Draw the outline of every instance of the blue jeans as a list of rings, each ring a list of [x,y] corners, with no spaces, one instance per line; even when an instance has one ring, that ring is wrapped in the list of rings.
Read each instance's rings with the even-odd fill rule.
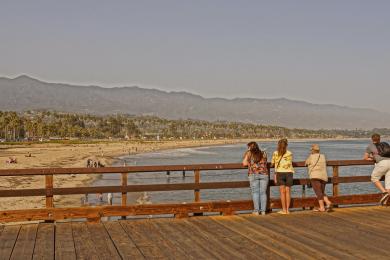
[[[268,185],[269,180],[269,176],[268,175],[256,174],[250,174],[248,177],[250,184],[250,185],[252,196],[254,207],[254,212],[266,212],[267,202],[267,193],[266,193]]]

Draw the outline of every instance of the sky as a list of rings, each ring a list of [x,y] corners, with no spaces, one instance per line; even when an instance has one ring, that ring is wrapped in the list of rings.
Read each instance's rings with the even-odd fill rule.
[[[0,0],[0,76],[13,77],[24,74],[46,81],[109,87],[120,86],[138,86],[169,91],[186,91],[206,97],[221,97],[286,98],[311,102],[370,108],[387,111],[390,93],[390,1],[385,0],[361,1],[357,0],[299,1],[260,1],[200,0],[112,1],[86,0],[80,1]]]

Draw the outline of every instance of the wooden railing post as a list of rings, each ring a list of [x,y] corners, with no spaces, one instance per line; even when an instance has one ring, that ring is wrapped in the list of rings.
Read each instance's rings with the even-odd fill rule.
[[[194,182],[195,184],[199,184],[200,182],[200,172],[199,170],[195,170],[194,173]],[[194,197],[195,197],[194,201],[196,202],[200,202],[200,191],[199,189],[195,189],[194,192]]]
[[[127,192],[125,190],[127,186],[127,182],[128,178],[127,173],[122,173],[121,176],[122,191],[121,196],[121,204],[122,206],[126,206],[127,204]],[[125,219],[126,219],[126,216],[123,216],[120,218]]]
[[[52,208],[54,207],[53,194],[53,175],[45,175],[45,180],[46,198],[46,208]]]
[[[195,170],[194,173],[194,182],[195,184],[199,184],[200,182],[200,172],[199,170]],[[194,192],[194,201],[196,202],[200,202],[200,191],[199,189],[195,189]],[[194,213],[194,216],[201,216],[204,214],[202,213]]]
[[[333,166],[333,175],[332,173],[333,179],[333,184],[332,186],[333,190],[332,194],[334,198],[335,197],[339,196],[339,186],[338,182],[339,172],[339,166]],[[337,207],[337,205],[333,205],[336,207]]]

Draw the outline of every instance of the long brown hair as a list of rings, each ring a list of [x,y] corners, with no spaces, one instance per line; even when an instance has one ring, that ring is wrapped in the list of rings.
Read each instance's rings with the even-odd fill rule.
[[[278,154],[278,156],[282,156],[287,152],[288,140],[285,138],[284,138],[280,140],[279,139],[277,148]]]
[[[246,145],[248,146],[250,155],[249,156],[250,161],[254,161],[252,162],[257,163],[261,161],[263,157],[263,154],[258,145],[256,142],[250,142]]]

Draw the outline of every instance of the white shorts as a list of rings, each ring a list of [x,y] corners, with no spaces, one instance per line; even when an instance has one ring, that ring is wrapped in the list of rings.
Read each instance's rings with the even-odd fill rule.
[[[376,164],[371,176],[371,181],[374,182],[380,181],[380,180],[384,175],[385,177],[385,187],[386,189],[390,189],[390,160],[383,160]]]

